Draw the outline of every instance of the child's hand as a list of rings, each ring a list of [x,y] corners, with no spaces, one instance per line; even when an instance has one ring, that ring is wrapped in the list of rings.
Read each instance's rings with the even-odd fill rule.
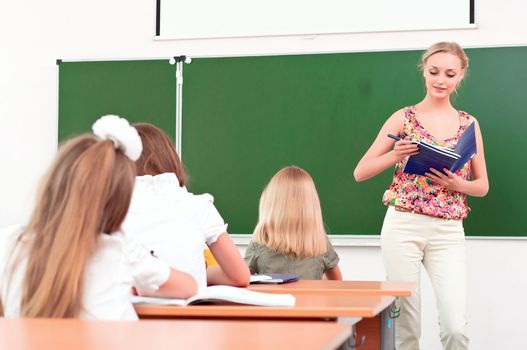
[[[446,175],[437,170],[433,168],[429,168],[431,173],[425,173],[426,176],[438,183],[446,188],[451,191],[460,191],[461,184],[463,180],[459,176],[445,168],[443,170],[446,174]]]
[[[404,159],[409,156],[415,155],[419,153],[419,150],[417,144],[409,140],[406,140],[402,139],[396,142],[395,142],[393,151],[397,161],[398,162]]]

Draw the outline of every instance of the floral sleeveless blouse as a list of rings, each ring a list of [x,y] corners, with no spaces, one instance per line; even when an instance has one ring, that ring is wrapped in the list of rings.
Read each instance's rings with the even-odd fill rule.
[[[383,204],[392,205],[426,215],[448,219],[464,219],[470,211],[466,201],[466,195],[455,191],[449,191],[443,186],[424,176],[403,173],[408,157],[396,164],[392,183],[385,192],[383,196]],[[413,106],[405,108],[405,116],[403,136],[416,141],[422,140],[431,144],[454,149],[460,137],[468,126],[473,122],[473,117],[463,111],[459,111],[460,126],[455,136],[445,140],[437,140],[422,126],[416,116],[415,108]],[[462,168],[455,173],[466,180],[470,180],[471,172],[469,160]]]

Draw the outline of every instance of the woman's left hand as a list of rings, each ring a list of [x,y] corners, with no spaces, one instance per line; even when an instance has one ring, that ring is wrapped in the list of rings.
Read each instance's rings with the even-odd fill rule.
[[[444,173],[441,172],[433,168],[430,168],[430,172],[424,174],[429,178],[433,180],[443,186],[452,191],[459,191],[462,183],[462,178],[447,169],[443,169]]]

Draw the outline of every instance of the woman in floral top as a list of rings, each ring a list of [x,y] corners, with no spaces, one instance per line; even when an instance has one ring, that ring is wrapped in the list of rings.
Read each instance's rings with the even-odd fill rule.
[[[423,55],[421,63],[426,89],[425,98],[415,105],[398,110],[386,121],[372,145],[357,165],[354,174],[356,181],[364,181],[395,165],[393,181],[384,194],[383,201],[388,207],[381,234],[381,247],[388,280],[409,280],[417,283],[411,297],[400,300],[401,312],[397,322],[396,341],[397,349],[419,349],[420,325],[420,302],[419,283],[421,264],[427,270],[436,294],[441,331],[440,336],[444,349],[467,349],[469,340],[466,334],[466,260],[464,233],[462,221],[470,211],[466,201],[466,195],[480,197],[485,196],[489,189],[481,132],[477,120],[465,112],[456,110],[451,104],[450,97],[461,82],[468,67],[468,59],[462,48],[456,43],[443,42],[432,45]],[[431,169],[423,176],[403,172],[408,157],[419,152],[418,147],[413,141],[422,141],[451,149],[455,148],[460,137],[468,126],[474,123],[475,128],[477,154],[454,174],[447,169]],[[394,143],[386,134],[396,134],[402,139]]]

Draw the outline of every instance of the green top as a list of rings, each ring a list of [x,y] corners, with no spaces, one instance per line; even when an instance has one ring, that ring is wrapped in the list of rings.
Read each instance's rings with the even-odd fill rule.
[[[328,239],[328,248],[325,254],[309,258],[299,259],[286,256],[271,249],[264,245],[251,241],[245,252],[245,261],[250,270],[251,274],[278,273],[291,273],[297,275],[299,279],[307,279],[318,280],[322,279],[324,272],[338,265],[339,258]]]

